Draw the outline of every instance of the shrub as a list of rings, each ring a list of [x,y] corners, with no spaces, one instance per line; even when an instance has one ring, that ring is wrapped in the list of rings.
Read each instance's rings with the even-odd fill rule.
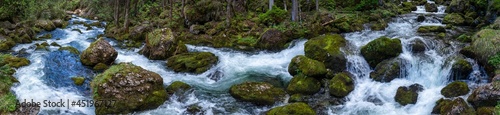
[[[283,21],[286,19],[287,15],[287,11],[286,11],[275,6],[274,5],[272,10],[269,10],[265,13],[259,15],[259,22],[265,24],[269,25],[273,25]]]
[[[488,63],[494,66],[498,69],[500,69],[500,52],[496,54],[496,55],[489,58]]]

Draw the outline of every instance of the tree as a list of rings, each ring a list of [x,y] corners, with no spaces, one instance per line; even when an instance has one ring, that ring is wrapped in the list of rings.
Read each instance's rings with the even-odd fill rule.
[[[118,28],[119,22],[119,1],[121,0],[114,0],[114,20],[115,26],[117,26]]]
[[[316,9],[319,13],[319,0],[315,0],[315,3]]]
[[[129,18],[130,3],[130,0],[126,0],[125,3],[126,1],[125,6],[125,12],[124,23],[124,27],[126,31],[128,30]]]
[[[231,21],[230,21],[232,16],[231,12],[232,2],[234,0],[226,0],[227,3],[226,8],[226,23],[229,28],[231,25]]]
[[[291,13],[292,17],[292,21],[297,21],[298,17],[299,7],[298,1],[296,0],[292,0],[292,12]]]
[[[274,4],[274,0],[269,0],[269,10],[272,10],[272,8]]]

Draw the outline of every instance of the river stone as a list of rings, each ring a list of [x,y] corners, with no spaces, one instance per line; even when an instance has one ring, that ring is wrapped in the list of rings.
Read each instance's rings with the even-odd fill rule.
[[[424,19],[426,19],[424,15],[419,15],[417,18],[417,22],[422,22],[426,20]]]
[[[438,10],[438,8],[436,4],[432,3],[426,3],[425,6],[425,10],[428,12],[437,12]]]
[[[175,38],[171,29],[167,28],[162,28],[164,29],[158,29],[154,30],[146,35],[146,43],[143,49],[140,50],[141,53],[149,59],[156,60],[163,60],[175,55],[187,52],[187,47],[183,44],[177,43],[176,39]]]
[[[288,105],[273,108],[266,112],[266,115],[294,115],[292,114],[299,115],[316,115],[316,113],[310,106],[305,103],[301,102],[297,102],[297,103],[286,104]]]
[[[404,106],[410,104],[415,104],[417,102],[418,96],[418,92],[422,91],[423,90],[423,86],[418,84],[414,84],[408,87],[404,86],[399,87],[397,90],[395,97],[394,96],[395,101]]]
[[[451,76],[452,80],[467,80],[470,73],[473,71],[472,66],[469,62],[462,58],[460,58],[452,65],[452,69],[451,70],[452,74]]]
[[[465,24],[465,20],[463,16],[461,14],[455,13],[451,13],[453,14],[448,14],[443,18],[443,22],[441,23],[445,24],[458,25],[463,25]]]
[[[303,74],[297,74],[299,75],[295,75],[291,80],[286,90],[290,94],[300,94],[311,95],[316,93],[320,91],[321,85],[321,83],[317,80],[315,78],[306,76]]]
[[[495,71],[493,65],[492,65],[488,62],[489,58],[495,56],[497,52],[498,54],[500,51],[500,40],[500,30],[487,29],[483,29],[472,36],[472,38],[473,42],[472,42],[470,51],[472,51],[475,58],[481,65],[483,65],[486,71],[490,75],[495,75],[493,72]],[[492,77],[494,76],[489,76]]]
[[[320,36],[313,38],[306,42],[304,48],[306,58],[307,57],[324,63],[326,68],[331,70],[336,73],[341,72],[346,69],[346,66],[347,60],[344,55],[341,51],[340,48],[345,46],[346,45],[346,41],[341,35],[337,34],[328,34],[326,35]]]
[[[83,65],[91,66],[95,66],[99,63],[109,64],[108,65],[112,64],[117,57],[118,55],[117,51],[103,38],[99,38],[98,40],[92,43],[91,44],[86,50],[84,50],[80,56],[81,61]]]
[[[463,95],[466,95],[469,91],[468,85],[464,82],[460,81],[457,81],[453,82],[444,87],[441,91],[441,93],[443,96],[448,98],[455,97]]]
[[[238,100],[249,102],[253,103],[257,105],[272,105],[277,101],[282,101],[286,95],[284,90],[280,88],[275,87],[272,85],[268,83],[262,82],[246,82],[244,83],[231,86],[229,92],[231,96]]]
[[[39,20],[35,21],[35,22],[34,26],[45,30],[47,31],[51,31],[56,29],[56,27],[52,21],[48,20]]]
[[[188,90],[191,89],[191,86],[183,82],[179,81],[175,81],[166,88],[167,93],[170,95],[174,94],[176,92],[183,92]]]
[[[475,112],[474,108],[469,106],[462,98],[456,98],[453,100],[446,99],[446,100],[441,99],[439,102],[439,99],[436,105],[433,109],[433,112],[431,113],[436,113],[437,115],[437,110],[439,110],[439,114],[444,115],[475,115],[476,112]]]
[[[289,37],[285,37],[282,32],[276,29],[270,29],[266,31],[262,34],[262,35],[257,43],[258,46],[263,49],[274,51],[278,51],[284,49],[286,45],[286,44],[291,40],[287,38]]]
[[[401,69],[400,65],[402,60],[397,58],[395,58],[393,59],[385,60],[380,63],[375,67],[374,71],[370,73],[370,78],[371,78],[376,81],[383,82],[389,82],[399,77],[400,75]]]
[[[340,98],[347,96],[353,89],[354,91],[354,83],[352,77],[353,75],[347,72],[343,72],[335,75],[329,82],[329,91],[330,95],[337,97],[342,97]]]
[[[384,60],[396,57],[401,53],[402,53],[402,48],[401,41],[398,39],[391,39],[384,36],[379,38],[378,38],[370,42],[366,45],[362,47],[361,48],[361,53],[364,57],[370,66],[371,67],[375,67],[376,65]]]
[[[304,74],[304,75],[309,77],[324,78],[326,73],[327,73],[327,69],[326,69],[324,64],[319,61],[312,59],[302,55],[298,55],[292,59],[288,67],[288,72],[293,76],[299,74]]]
[[[136,111],[140,111],[152,109],[156,108],[162,104],[168,98],[166,91],[163,86],[163,81],[162,77],[158,74],[144,69],[138,66],[136,66],[130,63],[120,63],[117,65],[112,66],[102,73],[98,75],[92,80],[91,85],[94,100],[114,100],[115,102],[113,105],[108,107],[104,106],[96,106],[95,113],[99,115],[104,114],[121,114],[130,113]]]
[[[422,40],[418,39],[414,41],[412,41],[411,46],[412,47],[411,51],[414,53],[420,53],[425,51],[426,49],[425,44]]]
[[[186,53],[178,55],[173,56],[167,59],[167,66],[172,69],[176,72],[187,72],[199,74],[205,72],[218,62],[218,57],[213,54],[209,52],[194,52],[190,53]]]
[[[475,89],[472,93],[467,99],[468,102],[475,107],[491,107],[496,106],[500,98],[500,75],[497,75],[493,80],[492,82],[486,85],[481,86]]]
[[[446,29],[442,26],[420,26],[417,31],[417,32],[422,33],[437,32],[437,33],[442,32],[446,32]]]

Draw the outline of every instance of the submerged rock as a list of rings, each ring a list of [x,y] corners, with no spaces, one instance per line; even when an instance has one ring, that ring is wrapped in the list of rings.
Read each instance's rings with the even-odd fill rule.
[[[424,15],[419,15],[416,20],[418,21],[416,22],[422,22],[426,20],[424,19],[426,19]]]
[[[85,80],[85,78],[83,77],[72,77],[71,79],[73,80],[74,84],[79,86],[83,85],[83,84]]]
[[[218,62],[218,58],[213,54],[209,52],[195,52],[191,53],[186,53],[178,55],[173,56],[167,59],[167,66],[172,69],[176,72],[189,72],[199,74],[205,72]]]
[[[425,51],[426,49],[425,44],[422,40],[416,39],[418,40],[412,41],[412,43],[411,47],[412,47],[411,51],[414,53],[420,53]]]
[[[397,90],[395,97],[394,96],[395,101],[404,106],[410,104],[415,104],[417,102],[418,96],[418,92],[422,91],[423,90],[423,86],[419,84],[414,84],[408,87],[404,86],[399,87]]]
[[[392,58],[398,56],[401,52],[402,54],[402,48],[401,41],[398,39],[392,39],[385,37],[380,37],[370,42],[366,45],[361,48],[361,53],[364,57],[371,67],[375,67],[376,65],[384,60]]]
[[[107,70],[103,73],[98,75],[92,80],[91,84],[93,95],[93,100],[113,100],[116,102],[111,106],[97,106],[95,110],[96,114],[106,114],[129,113],[136,111],[139,111],[157,108],[159,106],[167,99],[167,94],[163,86],[163,80],[161,76],[156,73],[146,70],[138,66],[136,66],[130,63],[120,63],[120,64],[112,66]]]
[[[385,60],[383,61],[376,66],[373,72],[370,73],[370,78],[371,78],[376,81],[383,82],[389,82],[399,77],[400,76],[401,68],[401,64],[400,66],[402,60],[397,58],[393,58],[395,59]]]
[[[290,94],[302,94],[311,95],[316,93],[320,91],[321,85],[321,84],[319,81],[312,77],[306,76],[303,74],[297,74],[299,75],[295,75],[291,80],[287,88],[287,92]]]
[[[468,85],[464,82],[460,81],[457,81],[453,82],[449,84],[441,90],[441,93],[443,96],[448,98],[455,97],[463,95],[466,95],[469,91]]]
[[[329,82],[329,91],[330,95],[337,97],[344,97],[348,95],[353,89],[354,91],[354,82],[352,78],[352,74],[351,74],[347,72],[343,72],[335,75]]]
[[[305,103],[299,102],[297,103],[293,103],[283,106],[278,107],[271,109],[265,113],[267,114],[265,115],[293,115],[291,114],[300,115],[316,115],[316,112],[308,105]]]
[[[91,44],[86,50],[84,50],[80,56],[81,61],[83,65],[92,66],[94,66],[98,64],[98,63],[111,64],[112,64],[117,57],[118,55],[117,51],[103,38],[99,38],[98,40],[92,43]]]
[[[67,47],[61,47],[57,50],[61,51],[65,51],[63,50],[70,51],[68,52],[78,55],[81,53],[78,51],[79,50],[75,48],[70,46],[65,46]]]
[[[326,69],[324,64],[316,60],[308,58],[308,57],[302,55],[298,55],[292,59],[288,67],[288,72],[293,76],[298,74],[302,74],[309,77],[323,78],[327,72],[327,69]]]
[[[167,28],[162,28],[164,29],[157,29],[151,32],[146,35],[146,43],[144,47],[140,52],[149,59],[158,60],[163,60],[175,55],[187,52],[187,47],[183,44],[178,44],[176,40],[171,29]]]
[[[284,90],[280,88],[275,87],[272,85],[268,83],[262,82],[246,82],[244,83],[231,86],[229,93],[236,99],[244,101],[253,103],[259,105],[273,105],[276,101],[280,101],[284,99],[285,95],[286,95]]]
[[[336,73],[337,72],[341,72],[346,69],[346,66],[347,60],[344,55],[341,51],[340,48],[345,46],[346,45],[346,41],[341,35],[335,34],[329,34],[327,35],[319,36],[311,39],[305,43],[305,47],[304,52],[305,50],[305,56],[306,56],[312,59],[317,60],[324,63],[326,68],[330,69],[331,70]]]

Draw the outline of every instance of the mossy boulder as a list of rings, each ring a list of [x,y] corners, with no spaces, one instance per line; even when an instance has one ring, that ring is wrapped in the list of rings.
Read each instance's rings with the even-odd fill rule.
[[[346,45],[346,41],[341,35],[337,34],[326,34],[328,35],[319,36],[311,39],[305,43],[305,56],[315,60],[317,60],[324,63],[326,68],[330,69],[334,72],[341,72],[346,69],[346,66],[347,60],[344,55],[341,51],[340,48],[345,46]]]
[[[0,34],[0,51],[5,51],[9,50],[16,45],[16,42],[9,38],[10,37],[4,36]]]
[[[172,83],[166,88],[166,92],[170,95],[174,94],[176,92],[181,92],[186,91],[192,88],[191,87],[191,86],[183,82],[179,81],[176,81]]]
[[[230,90],[229,91],[231,96],[238,100],[249,102],[259,105],[272,105],[277,101],[282,101],[286,95],[284,90],[280,88],[275,87],[272,85],[268,83],[262,82],[246,82],[244,83],[231,86]]]
[[[293,103],[283,106],[282,106],[271,109],[265,113],[267,114],[265,115],[316,115],[316,113],[310,106],[305,103],[299,102],[295,103]]]
[[[187,72],[199,74],[205,72],[218,62],[218,57],[213,54],[209,52],[194,52],[190,53],[186,53],[173,56],[167,59],[167,66],[172,69],[176,72]]]
[[[495,107],[479,107],[478,109],[477,107],[476,113],[477,111],[477,115],[498,115],[498,114],[500,111],[496,111]]]
[[[289,103],[298,102],[306,102],[306,97],[304,95],[300,94],[294,94],[292,95],[291,95],[288,101]]]
[[[283,49],[286,48],[286,44],[291,40],[288,37],[284,36],[282,32],[276,29],[270,29],[266,31],[265,31],[259,39],[259,40],[257,43],[258,47],[262,48],[263,49],[274,51],[278,51]]]
[[[487,29],[483,29],[472,36],[472,38],[473,42],[472,42],[470,51],[472,51],[475,56],[475,58],[479,63],[485,67],[485,70],[489,73],[487,74],[493,75],[494,70],[492,66],[494,66],[488,63],[489,58],[490,58],[496,55],[496,53],[500,52],[500,41],[500,30]]]
[[[441,91],[441,93],[443,96],[448,98],[455,97],[463,95],[465,95],[470,91],[468,86],[467,83],[460,81],[457,81],[453,82],[444,87]]]
[[[336,74],[329,82],[329,91],[330,95],[337,97],[344,97],[348,95],[353,89],[354,91],[354,82],[352,78],[353,75],[347,72],[343,72]]]
[[[404,86],[399,87],[397,90],[395,97],[394,96],[395,101],[404,106],[410,104],[415,104],[417,102],[418,96],[418,92],[422,91],[423,89],[421,85],[417,84],[414,84],[408,87]]]
[[[293,76],[299,74],[303,74],[306,76],[319,78],[323,78],[327,72],[327,69],[326,69],[324,64],[318,61],[307,57],[302,55],[298,55],[292,59],[288,67],[288,72]]]
[[[426,49],[425,43],[421,40],[417,39],[417,40],[411,42],[411,49],[412,47],[411,51],[414,53],[420,53],[425,51]]]
[[[438,10],[438,8],[436,4],[432,3],[426,3],[425,6],[425,10],[428,12],[437,12]]]
[[[427,0],[413,0],[412,2],[417,5],[423,5],[427,3]]]
[[[472,93],[467,99],[468,102],[475,107],[493,107],[497,105],[497,103],[500,99],[500,76],[496,75],[498,76],[492,79],[494,80],[490,83],[479,87],[475,89]]]
[[[459,60],[454,61],[456,62],[452,65],[452,69],[451,70],[452,74],[451,76],[452,80],[467,80],[470,73],[473,71],[472,66],[468,61],[462,58],[457,59]]]
[[[72,77],[71,79],[73,80],[74,84],[79,86],[83,85],[83,84],[85,80],[85,78],[83,77]]]
[[[446,29],[442,26],[420,26],[417,31],[417,32],[422,33],[436,32],[437,33],[442,32],[446,32]]]
[[[455,13],[451,13],[453,14],[448,14],[444,17],[443,22],[443,24],[460,25],[465,25],[465,20],[461,14]]]
[[[78,55],[81,53],[78,51],[79,50],[75,48],[70,46],[64,46],[66,47],[61,47],[57,50],[61,51],[65,51],[65,50],[70,52],[71,53]]]
[[[102,73],[98,75],[92,80],[91,85],[94,100],[115,100],[115,103],[111,107],[99,106],[95,108],[95,113],[99,115],[104,114],[122,114],[151,109],[157,108],[159,106],[167,99],[167,94],[163,86],[163,81],[162,77],[158,74],[144,69],[138,66],[136,66],[130,63],[120,63],[120,64],[111,66],[111,67]]]
[[[99,71],[105,70],[109,68],[109,66],[103,63],[99,63],[97,64],[91,69]]]
[[[300,94],[311,95],[316,93],[320,91],[321,85],[321,83],[316,79],[312,77],[307,76],[303,74],[298,74],[293,77],[289,83],[287,89],[286,89],[289,94]]]
[[[361,48],[361,53],[371,67],[375,67],[376,65],[384,60],[396,57],[401,53],[402,53],[402,48],[401,41],[398,39],[392,39],[385,37],[381,37],[379,38],[374,40],[370,42],[366,45]]]
[[[404,2],[400,5],[402,5],[402,8],[403,10],[408,12],[417,10],[417,8],[415,4],[411,2]]]
[[[52,24],[53,23],[55,27],[60,28],[65,28],[69,23],[68,22],[61,19],[54,19],[56,20],[52,20]]]
[[[445,99],[447,100],[442,100],[433,108],[437,110],[432,113],[437,113],[438,108],[439,110],[439,114],[444,115],[472,115],[476,114],[476,112],[473,107],[471,107],[461,98],[456,98],[452,100]]]
[[[56,27],[52,21],[48,20],[38,20],[34,22],[34,26],[45,30],[47,31],[51,31],[56,29]]]
[[[401,69],[400,65],[402,60],[397,58],[395,58],[393,59],[385,60],[380,63],[375,67],[374,71],[370,73],[370,78],[371,78],[376,81],[383,82],[389,82],[399,77],[400,75]]]
[[[373,22],[370,28],[375,31],[377,31],[384,30],[387,26],[388,28],[388,23],[387,22],[383,20],[380,20],[376,22]]]
[[[84,50],[80,56],[81,63],[84,65],[88,66],[92,66],[92,67],[100,63],[108,64],[108,65],[112,64],[117,57],[118,55],[117,51],[103,38],[99,38],[98,40],[90,44],[90,46],[85,50]]]
[[[37,38],[39,39],[47,39],[52,38],[52,34],[48,33],[43,35],[39,37]]]
[[[470,7],[469,1],[472,1],[470,0],[451,0],[451,1],[445,12],[448,13],[462,13]]]
[[[17,107],[16,105],[18,101],[14,93],[12,91],[11,93],[11,88],[14,84],[18,82],[16,78],[12,75],[16,72],[14,68],[18,68],[29,64],[29,62],[27,59],[23,58],[16,57],[9,54],[0,54],[0,114],[4,114],[16,111]]]
[[[466,57],[470,58],[474,58],[477,56],[473,53],[476,52],[472,50],[474,49],[470,46],[467,46],[463,48],[458,52],[461,54],[465,56]]]
[[[187,52],[187,49],[185,45],[181,43],[177,43],[177,42],[171,29],[167,28],[162,28],[164,29],[158,29],[154,30],[146,35],[146,43],[144,47],[140,52],[149,59],[158,60],[163,60],[175,55]]]

